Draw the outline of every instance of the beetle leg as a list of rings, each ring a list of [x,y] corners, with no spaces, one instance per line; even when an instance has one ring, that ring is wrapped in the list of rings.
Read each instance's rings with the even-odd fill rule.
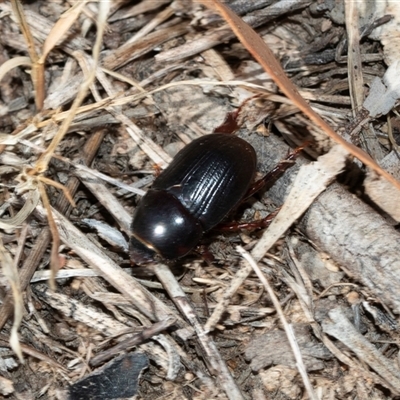
[[[237,109],[231,112],[228,112],[223,123],[219,126],[214,129],[213,133],[221,133],[232,134],[238,130],[240,130],[239,129],[241,125],[239,121],[238,123],[238,119],[239,115],[246,104],[255,99],[260,97],[260,95],[256,95],[244,100],[244,101]]]
[[[275,167],[262,178],[253,183],[250,187],[248,191],[243,200],[245,200],[249,198],[257,192],[262,189],[269,189],[283,174],[287,170],[293,166],[301,151],[309,144],[307,143],[303,145],[296,148],[296,149],[289,153],[287,157],[276,165]]]
[[[219,231],[228,232],[237,232],[243,230],[251,231],[256,229],[265,228],[269,226],[272,221],[279,212],[280,208],[277,209],[262,219],[249,222],[240,222],[224,223],[217,225],[214,229]]]
[[[289,153],[287,157],[279,163],[268,173],[262,178],[251,185],[246,195],[244,196],[243,201],[246,200],[263,188],[267,189],[273,185],[283,174],[288,169],[293,166],[300,153],[309,143],[305,143],[305,144],[296,148],[296,149]],[[259,220],[248,222],[242,222],[223,223],[218,225],[213,229],[223,232],[237,232],[243,230],[251,231],[254,230],[268,227],[279,211],[281,209],[279,208],[264,218]]]
[[[223,123],[219,126],[214,129],[213,133],[222,133],[231,134],[238,130],[239,126],[237,122],[238,115],[239,113],[239,109],[236,110],[228,113],[225,117],[225,119]]]
[[[156,178],[161,174],[162,170],[160,166],[161,165],[155,164],[153,164],[154,174],[155,178]]]
[[[199,245],[195,248],[194,252],[200,255],[203,260],[206,261],[209,266],[213,264],[212,263],[215,259],[214,255],[211,252],[208,247],[209,246],[203,245]]]

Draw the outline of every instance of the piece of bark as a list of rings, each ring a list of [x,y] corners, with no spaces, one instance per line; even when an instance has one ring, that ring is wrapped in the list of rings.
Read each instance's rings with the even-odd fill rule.
[[[399,205],[400,197],[400,191],[373,171],[368,171],[367,176],[364,182],[364,185],[366,193],[379,207],[392,217],[395,221],[400,222],[400,209]],[[394,167],[385,168],[389,171],[399,180],[400,174],[397,156],[394,151],[387,156],[395,155],[397,163]],[[386,157],[383,161],[382,165],[388,157]]]
[[[251,368],[255,371],[274,365],[285,365],[294,369],[296,368],[296,362],[288,340],[285,331],[281,330],[273,330],[257,337],[250,343],[245,352],[246,359],[251,361]],[[295,336],[300,349],[303,360],[307,371],[312,371],[324,369],[324,362],[322,361],[332,357],[328,349],[322,344],[312,339],[307,325],[298,324],[293,326]]]
[[[300,221],[299,226],[309,239],[313,241],[318,248],[331,256],[333,260],[341,266],[346,273],[367,287],[373,295],[393,308],[394,313],[400,313],[400,299],[398,295],[398,289],[400,285],[400,233],[387,223],[383,217],[357,197],[349,192],[341,185],[334,183],[323,193],[319,196]],[[248,138],[258,152],[258,156],[264,170],[270,170],[277,162],[285,157],[287,153],[287,146],[274,136],[261,138],[254,135]],[[268,192],[267,196],[273,200],[278,205],[283,203],[296,173],[298,166],[291,168]],[[299,158],[297,164],[307,162]]]
[[[139,379],[143,370],[148,367],[149,360],[146,354],[139,352],[134,353],[125,354],[113,360],[104,367],[89,374],[79,381],[74,383],[69,389],[69,400],[81,400],[91,398],[105,398],[109,399],[130,398],[137,395]]]
[[[345,271],[366,286],[381,300],[391,305],[396,313],[400,313],[400,300],[398,296],[398,290],[400,282],[400,234],[372,209],[356,197],[352,195],[341,186],[336,183],[319,197],[318,201],[310,208],[300,225],[310,239],[322,250],[329,253],[335,261],[341,264]]]
[[[317,282],[318,286],[325,289],[341,281],[344,277],[344,273],[338,269],[336,265],[325,258],[323,253],[317,252],[309,243],[301,241],[294,241],[293,246],[295,251],[299,256],[301,262],[308,276],[313,282]]]

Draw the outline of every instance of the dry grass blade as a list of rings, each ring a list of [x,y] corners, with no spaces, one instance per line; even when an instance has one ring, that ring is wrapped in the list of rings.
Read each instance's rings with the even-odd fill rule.
[[[271,76],[284,94],[288,96],[298,108],[302,111],[333,140],[344,147],[350,153],[371,168],[384,177],[395,186],[400,189],[400,183],[395,178],[380,167],[370,156],[360,149],[347,141],[338,134],[316,113],[312,109],[309,105],[299,93],[296,88],[287,76],[271,51],[267,45],[258,34],[229,8],[218,0],[212,0],[218,10],[228,23],[239,39],[247,49],[253,56]],[[205,6],[209,6],[209,1],[204,1]]]
[[[54,221],[50,204],[44,185],[39,181],[38,184],[39,189],[43,204],[46,210],[47,218],[52,237],[52,243],[50,261],[51,274],[49,282],[52,290],[56,290],[55,277],[58,271],[61,267],[58,251],[60,244],[60,239],[56,225]]]
[[[26,41],[28,47],[28,51],[32,62],[32,80],[35,90],[35,103],[38,110],[42,110],[45,94],[45,90],[44,71],[43,66],[38,64],[39,56],[36,50],[34,40],[26,20],[22,5],[19,0],[11,0],[12,6],[14,14],[18,21],[22,32]]]
[[[76,3],[69,9],[61,17],[50,31],[44,43],[41,56],[36,58],[33,67],[32,75],[37,80],[36,87],[37,87],[36,100],[37,109],[40,111],[43,107],[45,95],[44,72],[44,67],[46,59],[51,50],[55,47],[58,41],[62,38],[79,16],[83,8],[87,4],[87,0]]]
[[[7,219],[3,217],[0,221],[0,228],[5,230],[10,229],[14,229],[22,224],[28,217],[36,207],[39,204],[40,194],[38,190],[29,190],[28,194],[24,204],[20,211],[13,217]]]
[[[26,66],[30,67],[32,66],[32,62],[30,58],[25,56],[21,56],[19,57],[15,57],[11,59],[4,62],[0,67],[0,82],[6,74],[13,69],[20,66]]]
[[[12,291],[14,303],[14,320],[11,331],[10,338],[10,343],[11,347],[22,363],[24,362],[18,336],[18,330],[23,318],[24,308],[17,264],[13,262],[10,254],[4,247],[0,237],[0,263],[3,273],[8,280]]]
[[[121,230],[125,232],[128,236],[130,233],[130,223],[131,217],[129,213],[123,208],[116,198],[102,182],[93,181],[93,176],[83,171],[78,171],[78,175],[84,184],[93,194],[99,201],[110,213],[118,224]],[[142,191],[142,195],[146,192]]]
[[[77,2],[61,16],[54,26],[51,30],[43,45],[42,53],[38,61],[39,63],[44,64],[47,56],[51,50],[55,47],[58,42],[67,32],[73,24],[77,19],[82,11],[84,7],[88,2],[87,0]]]
[[[37,61],[39,57],[37,52],[35,46],[34,40],[28,25],[26,21],[25,15],[20,0],[12,0],[11,3],[13,12],[19,23],[22,32],[27,44],[30,57],[33,63]]]
[[[346,25],[348,37],[348,71],[350,94],[352,104],[353,116],[355,116],[357,111],[361,109],[364,99],[364,87],[360,49],[359,43],[360,39],[359,31],[358,27],[359,23],[359,19],[358,6],[356,2],[349,0],[345,0],[345,7]]]
[[[164,10],[158,15],[148,24],[141,30],[137,32],[134,36],[131,37],[127,43],[132,43],[143,37],[149,33],[155,28],[174,14],[174,10],[170,7],[168,7]]]

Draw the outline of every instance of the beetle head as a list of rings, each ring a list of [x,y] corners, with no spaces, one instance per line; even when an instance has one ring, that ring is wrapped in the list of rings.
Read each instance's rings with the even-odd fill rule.
[[[140,266],[156,261],[156,257],[157,253],[152,249],[143,243],[132,235],[131,234],[130,243],[130,248],[129,250],[130,254],[130,258],[133,263]]]
[[[189,213],[176,197],[170,193],[160,190],[154,190],[150,189],[142,199],[136,208],[133,218],[131,229],[130,253],[131,259],[135,264],[142,265],[154,261],[172,261],[184,256],[194,249],[199,242],[203,234],[203,230],[199,221]]]

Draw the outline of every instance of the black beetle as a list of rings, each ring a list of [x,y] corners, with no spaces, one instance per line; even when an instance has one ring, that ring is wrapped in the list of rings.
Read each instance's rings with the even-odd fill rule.
[[[171,163],[155,180],[152,187],[141,200],[135,210],[131,227],[130,254],[133,263],[141,265],[157,260],[172,261],[184,256],[196,247],[205,232],[219,224],[243,199],[254,179],[257,161],[255,150],[248,142],[236,136],[222,133],[207,135],[195,140],[185,147],[176,155]]]

